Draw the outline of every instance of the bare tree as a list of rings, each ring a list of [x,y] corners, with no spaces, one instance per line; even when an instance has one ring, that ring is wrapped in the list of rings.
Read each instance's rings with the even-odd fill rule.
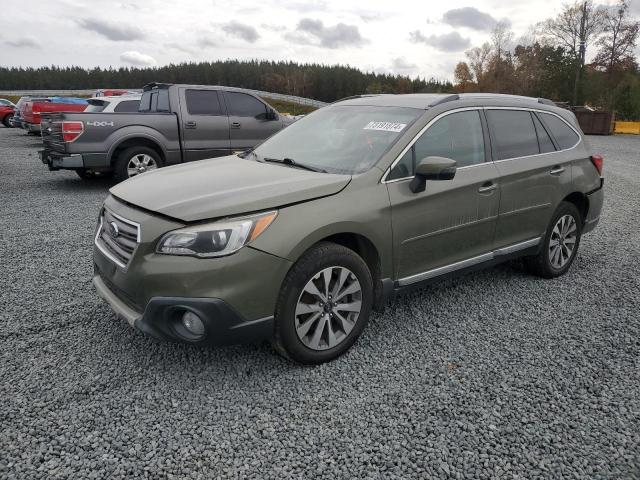
[[[510,28],[510,24],[502,20],[495,25],[491,33],[491,38],[495,55],[495,67],[494,71],[495,81],[495,88],[498,93],[500,90],[500,84],[502,69],[502,60],[504,52],[508,50],[510,42],[512,41],[513,33]]]
[[[627,63],[633,59],[633,52],[637,44],[638,38],[640,31],[640,21],[629,19],[629,0],[620,0],[618,4],[607,11],[604,21],[604,33],[597,42],[599,49],[594,62],[606,68],[609,80],[617,66]]]
[[[578,91],[586,56],[586,51],[590,42],[601,33],[606,12],[603,7],[594,5],[592,0],[587,0],[582,2],[564,5],[563,9],[556,18],[549,19],[542,24],[542,31],[555,43],[567,48],[576,59],[577,63],[573,95],[573,105],[578,103]]]
[[[479,89],[482,90],[484,86],[486,73],[488,69],[488,64],[491,58],[493,50],[491,44],[485,43],[480,47],[475,47],[465,52],[465,54],[469,61],[469,65],[474,76]]]

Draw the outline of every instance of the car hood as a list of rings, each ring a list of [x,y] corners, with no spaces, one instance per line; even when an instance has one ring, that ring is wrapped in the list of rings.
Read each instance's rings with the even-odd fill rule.
[[[306,201],[339,193],[349,182],[352,176],[312,172],[278,164],[258,162],[233,156],[229,156],[159,169],[130,179],[111,188],[110,193],[125,202],[187,222],[239,214],[279,207],[284,205]]]

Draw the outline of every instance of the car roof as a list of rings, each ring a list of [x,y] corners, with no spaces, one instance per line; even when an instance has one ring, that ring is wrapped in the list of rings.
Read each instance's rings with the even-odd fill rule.
[[[373,106],[406,107],[421,109],[428,109],[444,103],[452,102],[452,106],[463,103],[468,104],[494,104],[504,106],[538,106],[542,105],[555,106],[553,102],[546,99],[513,95],[486,93],[465,93],[461,94],[441,93],[415,93],[413,94],[396,94],[362,95],[351,97],[334,102],[334,104],[347,105],[364,105]]]
[[[113,102],[117,102],[129,100],[140,100],[143,94],[137,93],[133,93],[131,94],[126,94],[114,96],[104,96],[92,97],[86,100],[96,100]]]

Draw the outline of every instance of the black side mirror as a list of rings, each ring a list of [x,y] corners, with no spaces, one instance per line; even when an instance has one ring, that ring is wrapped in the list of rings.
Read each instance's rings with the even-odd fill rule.
[[[426,180],[450,180],[454,178],[456,173],[456,161],[444,157],[430,156],[420,160],[416,166],[416,170],[414,178],[410,183],[410,188],[413,193],[418,193],[426,190]]]
[[[265,117],[266,120],[274,120],[278,119],[277,114],[273,109],[269,108],[268,107]]]

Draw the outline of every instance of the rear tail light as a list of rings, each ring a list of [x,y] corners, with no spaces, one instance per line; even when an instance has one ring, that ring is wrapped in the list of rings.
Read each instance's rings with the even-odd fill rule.
[[[76,140],[84,131],[84,127],[83,122],[77,121],[63,121],[61,125],[62,136],[64,142],[72,142]]]
[[[602,156],[600,155],[593,155],[589,158],[598,172],[600,176],[602,176],[603,168],[603,164],[604,160]]]

